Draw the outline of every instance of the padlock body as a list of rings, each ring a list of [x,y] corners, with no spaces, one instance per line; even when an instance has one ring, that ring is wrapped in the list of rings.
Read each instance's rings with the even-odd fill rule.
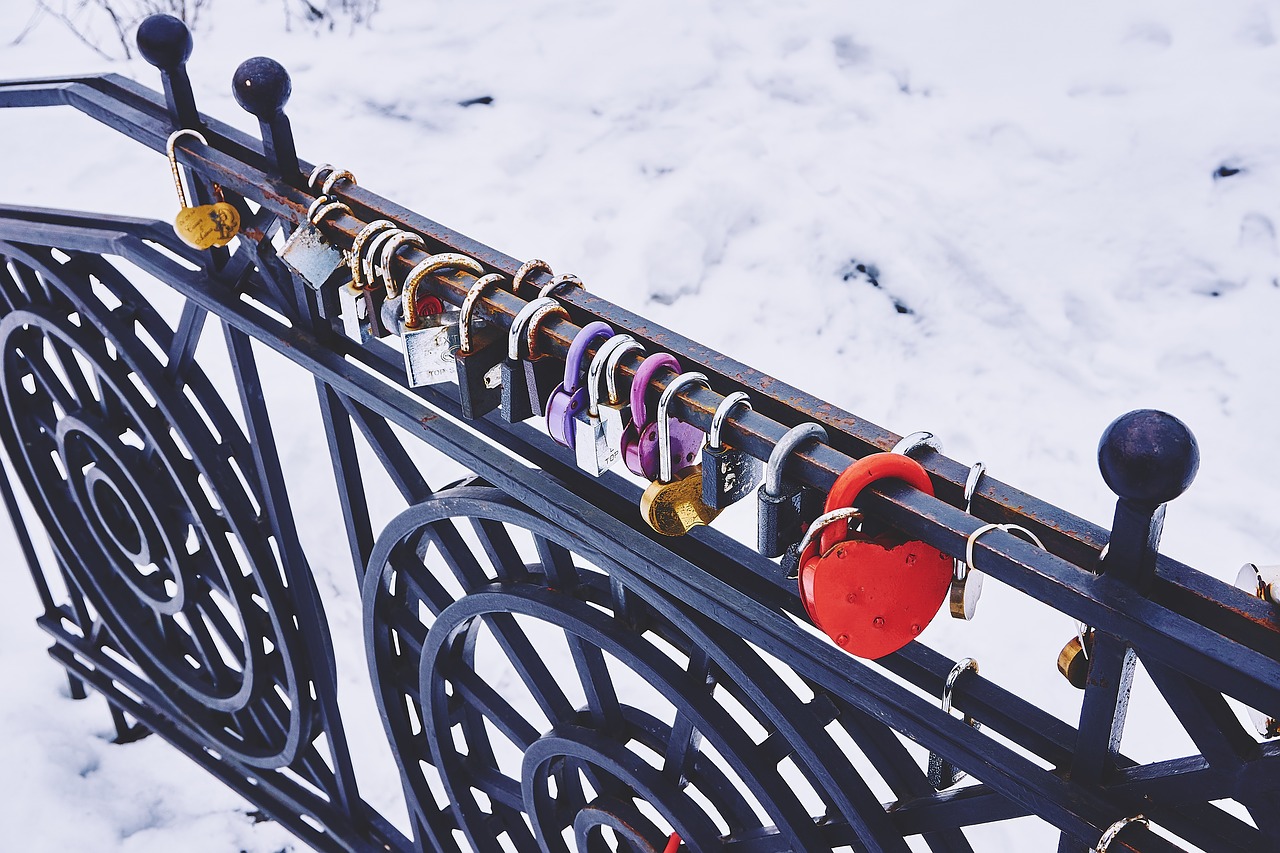
[[[966,571],[964,578],[957,579],[953,576],[949,593],[949,610],[952,617],[958,619],[969,620],[973,619],[976,613],[976,608],[982,592],[984,575],[980,572],[971,569]]]
[[[608,444],[604,422],[598,417],[592,418],[587,411],[580,411],[574,417],[574,443],[575,457],[579,468],[594,476],[601,476],[604,471],[616,464],[619,458],[619,452]]]
[[[598,406],[600,420],[604,426],[605,436],[605,442],[620,456],[622,452],[622,437],[631,419],[630,406],[626,403],[614,405],[601,402]]]
[[[789,487],[785,487],[777,494],[771,494],[762,486],[757,490],[758,500],[758,552],[769,558],[781,556],[789,544],[798,542],[803,534],[801,511],[803,502],[802,490],[799,486]]]
[[[502,348],[496,341],[482,347],[474,348],[464,356],[460,351],[456,336],[456,325],[450,331],[450,351],[453,357],[455,373],[459,388],[459,395],[463,416],[469,420],[482,417],[501,405],[502,394],[500,365],[504,359]]]
[[[907,540],[892,531],[870,539],[854,538],[837,543],[819,557],[814,543],[801,555],[800,590],[804,604],[815,624],[847,652],[868,659],[877,659],[898,650],[920,635],[946,600],[952,577],[951,557],[921,541]]]
[[[684,535],[695,526],[710,524],[719,513],[702,503],[701,469],[694,465],[677,473],[672,481],[667,483],[655,482],[650,484],[642,495],[640,503],[641,514],[648,525],[661,535],[676,536]]]
[[[344,332],[349,339],[363,343],[367,334],[367,309],[368,305],[363,293],[353,287],[349,280],[338,290],[340,311]]]
[[[578,414],[587,410],[587,389],[580,388],[571,393],[565,390],[563,384],[558,384],[549,397],[545,412],[547,430],[552,439],[563,446],[575,448],[576,434],[574,422]]]
[[[419,328],[402,330],[402,337],[407,378],[410,387],[419,387],[449,381],[457,377],[449,349],[449,327],[457,323],[458,311],[448,311],[424,318]]]
[[[299,275],[312,290],[320,290],[332,276],[341,269],[345,269],[345,261],[341,251],[326,240],[316,225],[307,223],[296,230],[285,243],[279,255],[281,260],[292,270]]]
[[[744,452],[726,444],[717,449],[704,444],[701,453],[703,491],[703,502],[714,510],[722,510],[745,497],[759,485],[763,468],[759,461]]]
[[[525,362],[505,357],[501,365],[500,408],[503,419],[509,423],[519,423],[532,417],[533,413],[530,403],[530,393],[528,387],[529,376],[525,370]]]
[[[649,423],[640,431],[637,438],[624,446],[624,455],[628,455],[627,468],[651,480],[657,479],[660,471],[660,459],[657,423]],[[695,426],[676,418],[669,418],[672,462],[671,471],[676,472],[696,463],[705,434]]]
[[[174,219],[174,231],[187,245],[200,250],[227,245],[239,231],[240,223],[239,211],[228,202],[219,202],[215,204],[209,204],[182,208]]]

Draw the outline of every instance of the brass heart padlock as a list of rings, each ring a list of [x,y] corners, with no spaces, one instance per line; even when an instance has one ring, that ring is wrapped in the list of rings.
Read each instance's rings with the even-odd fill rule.
[[[915,488],[932,496],[933,490],[928,474],[919,463],[900,453],[878,453],[855,462],[840,475],[827,498],[826,513],[812,524],[801,543],[799,579],[800,595],[813,622],[848,653],[873,660],[893,653],[918,636],[936,615],[947,596],[953,573],[952,559],[937,548],[888,530],[870,539],[850,529],[850,518],[857,518],[853,505],[859,493],[871,483],[888,478],[902,479]]]
[[[213,204],[192,206],[182,180],[175,153],[175,141],[185,135],[192,136],[207,146],[207,141],[199,132],[189,129],[180,129],[169,136],[166,147],[168,159],[181,205],[181,209],[175,218],[173,227],[178,237],[191,247],[202,250],[225,246],[236,236],[240,228],[240,214],[232,204],[221,200]]]
[[[703,503],[702,470],[695,460],[699,458],[696,450],[689,451],[681,447],[673,447],[670,419],[668,413],[670,402],[681,388],[695,383],[710,387],[706,376],[700,373],[683,373],[672,380],[663,391],[657,409],[659,479],[648,486],[642,496],[640,506],[642,517],[658,533],[668,536],[684,535],[695,526],[710,524],[720,513]],[[685,453],[678,459],[672,459],[675,452]]]

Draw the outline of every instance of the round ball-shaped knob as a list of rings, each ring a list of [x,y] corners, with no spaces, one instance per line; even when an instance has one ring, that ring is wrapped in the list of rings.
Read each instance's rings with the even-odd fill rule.
[[[186,63],[190,56],[193,48],[193,40],[187,25],[176,17],[164,14],[156,14],[148,17],[139,25],[136,35],[136,41],[140,52],[148,63],[160,69],[173,69]]]
[[[1181,495],[1191,484],[1199,467],[1199,450],[1197,441],[1188,427],[1179,419],[1167,413],[1148,409],[1129,412],[1113,421],[1103,433],[1098,450],[1099,467],[1105,482],[1119,497],[1155,507]]]
[[[233,94],[241,107],[262,120],[269,120],[281,112],[291,93],[291,79],[284,67],[274,60],[266,57],[253,57],[240,64],[233,77]]]

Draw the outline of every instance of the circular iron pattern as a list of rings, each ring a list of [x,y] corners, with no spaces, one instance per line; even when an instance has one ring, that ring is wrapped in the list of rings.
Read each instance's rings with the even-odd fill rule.
[[[419,836],[446,850],[663,851],[673,830],[691,850],[714,850],[761,832],[776,833],[789,849],[820,850],[830,846],[800,790],[825,790],[808,768],[838,754],[814,716],[768,666],[747,666],[744,644],[674,601],[668,607],[640,601],[616,582],[620,567],[595,548],[488,486],[466,485],[446,489],[401,514],[386,527],[374,549],[363,587],[366,646],[372,679]],[[840,813],[844,799],[817,804],[817,815]],[[782,773],[788,758],[795,773]]]
[[[100,257],[0,245],[0,393],[4,401],[0,438],[51,540],[58,559],[96,611],[99,625],[79,627],[94,640],[126,653],[221,754],[263,769],[288,765],[308,738],[313,721],[311,685],[299,669],[297,631],[279,560],[263,521],[248,443],[207,377],[192,365],[178,378],[165,373],[174,335],[162,318],[115,268]]]

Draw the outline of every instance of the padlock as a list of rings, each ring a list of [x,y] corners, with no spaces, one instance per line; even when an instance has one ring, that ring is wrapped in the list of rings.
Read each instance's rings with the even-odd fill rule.
[[[339,289],[340,309],[342,313],[344,330],[348,337],[359,342],[386,337],[388,333],[380,318],[383,292],[369,282],[363,272],[365,257],[371,238],[380,232],[395,228],[395,224],[389,220],[381,219],[368,223],[354,236],[348,256],[350,281]]]
[[[942,791],[953,786],[966,777],[966,773],[939,754],[930,751],[928,767],[928,781],[935,790]],[[978,663],[973,658],[964,658],[956,663],[945,679],[941,700],[942,711],[949,716],[952,706],[952,697],[957,679],[967,670],[978,674]],[[966,724],[976,730],[981,728],[981,724],[970,715],[965,713],[963,720]]]
[[[542,375],[553,371],[552,378],[558,381],[559,372],[551,359],[541,359],[542,364],[525,360],[521,354],[532,340],[530,330],[535,329],[533,322],[535,317],[553,311],[564,313],[564,309],[551,297],[536,299],[526,304],[513,320],[508,335],[507,357],[501,365],[501,410],[503,418],[509,423],[518,423],[542,413],[541,407],[534,407],[539,392],[537,387]]]
[[[642,354],[646,353],[645,346],[634,340],[628,340],[611,351],[605,362],[604,369],[607,394],[605,400],[599,402],[598,406],[600,419],[604,427],[606,444],[621,458],[623,436],[631,420],[630,395],[621,393],[618,384],[619,364],[626,354],[634,351]]]
[[[480,278],[471,286],[460,308],[458,322],[449,331],[449,348],[454,361],[456,378],[459,386],[459,397],[463,416],[469,420],[484,416],[499,406],[501,401],[501,365],[503,350],[500,337],[490,332],[477,343],[477,332],[471,327],[475,303],[488,286],[500,283],[503,277],[499,274],[489,274]]]
[[[954,619],[971,620],[976,612],[976,607],[982,592],[984,574],[970,569],[967,563],[958,559],[953,559],[953,575],[949,592],[949,612]],[[970,469],[963,492],[964,508],[965,513],[970,513],[973,496],[985,471],[985,464],[978,460]]]
[[[650,481],[659,477],[658,420],[648,421],[645,402],[646,393],[659,369],[669,367],[678,374],[681,368],[675,357],[667,353],[659,353],[648,357],[642,362],[632,382],[630,393],[632,422],[624,431],[622,442],[622,455],[628,469]],[[671,452],[676,459],[678,468],[697,459],[705,435],[696,426],[674,417],[668,425],[671,433]]]
[[[938,549],[921,541],[909,540],[894,530],[887,530],[872,539],[850,530],[847,518],[831,517],[833,512],[854,506],[858,495],[871,483],[888,478],[900,479],[931,496],[934,488],[925,469],[908,456],[892,453],[874,453],[852,464],[838,477],[825,503],[826,513],[809,527],[801,544],[799,563],[800,596],[813,622],[848,653],[874,660],[900,649],[924,631],[946,599],[952,575],[952,559]]]
[[[240,227],[240,215],[235,206],[223,200],[211,204],[191,206],[176,159],[175,142],[183,136],[191,136],[207,146],[207,141],[203,135],[193,129],[180,129],[171,134],[167,140],[166,151],[181,207],[174,221],[174,231],[187,245],[200,250],[225,246],[236,236]],[[215,192],[220,193],[215,184]]]
[[[709,507],[717,511],[721,511],[751,493],[760,482],[762,471],[761,462],[743,451],[725,444],[721,439],[722,428],[732,410],[742,404],[748,411],[752,410],[750,399],[746,392],[736,391],[725,397],[712,416],[708,441],[703,447],[701,461],[703,492],[702,500]]]
[[[827,442],[827,434],[824,428],[815,423],[804,423],[792,428],[781,437],[771,452],[765,467],[764,482],[758,490],[758,551],[766,557],[782,557],[789,547],[799,542],[807,525],[821,512],[821,497],[818,492],[794,481],[788,481],[783,477],[786,461],[799,445],[808,441]],[[798,557],[798,550],[793,548],[794,559]],[[793,566],[787,565],[789,575]]]
[[[442,382],[456,377],[449,345],[449,329],[457,327],[460,311],[447,309],[436,300],[436,305],[427,306],[418,297],[419,286],[425,277],[444,269],[459,269],[469,271],[478,277],[484,274],[484,267],[472,258],[458,253],[439,253],[430,256],[414,266],[406,278],[402,291],[403,322],[402,337],[407,378],[410,388]]]
[[[1072,637],[1059,653],[1057,664],[1058,670],[1075,689],[1084,690],[1087,685],[1095,631],[1086,627],[1082,631],[1078,626],[1076,636]]]
[[[419,234],[400,229],[390,232],[383,232],[388,235],[376,250],[379,264],[373,271],[374,275],[381,277],[387,298],[395,298],[400,296],[400,287],[394,276],[394,265],[396,254],[405,246],[413,246],[425,250],[425,242]],[[371,284],[374,276],[370,276]],[[380,238],[375,237],[375,243]]]
[[[672,419],[669,415],[670,402],[681,389],[693,384],[700,384],[711,388],[705,375],[694,372],[681,374],[667,385],[660,398],[657,408],[656,423],[659,467],[658,478],[645,489],[640,502],[641,515],[649,526],[661,535],[670,536],[685,535],[693,526],[710,524],[720,512],[708,506],[702,500],[702,470],[692,457],[679,456],[672,442]]]
[[[1239,588],[1275,606],[1280,605],[1280,565],[1259,566],[1253,563],[1246,563],[1240,569],[1235,584]],[[1265,713],[1251,707],[1247,709],[1252,723],[1259,734],[1267,740],[1280,736],[1280,715]]]
[[[552,439],[563,446],[575,449],[576,431],[574,424],[579,414],[586,414],[588,407],[588,388],[581,384],[582,362],[588,348],[597,341],[606,340],[614,335],[614,331],[606,322],[594,321],[583,327],[574,337],[567,352],[562,382],[550,394],[546,403],[545,416],[547,430]]]
[[[890,452],[908,456],[912,456],[915,452],[924,448],[930,448],[940,453],[942,449],[941,441],[930,432],[924,431],[917,431],[901,438],[893,447]]]
[[[279,257],[291,270],[301,277],[306,285],[313,290],[319,291],[340,271],[345,272],[347,260],[341,251],[325,238],[319,227],[320,223],[327,215],[341,211],[351,215],[351,210],[345,203],[329,201],[327,196],[321,195],[314,200],[308,210],[307,220],[296,229],[280,250]]]
[[[599,397],[601,376],[614,353],[620,349],[637,348],[643,350],[630,335],[620,334],[609,338],[599,347],[588,368],[586,386],[588,403],[585,411],[578,412],[574,419],[574,442],[575,458],[579,467],[593,476],[601,476],[604,471],[616,464],[620,457],[620,446],[609,443],[606,425],[601,416],[601,403]]]
[[[520,296],[522,288],[527,284],[533,285],[528,280],[534,273],[541,272],[553,277],[554,273],[551,267],[547,262],[540,259],[530,259],[523,263],[518,269],[513,278],[512,289],[513,294]],[[542,296],[551,294],[538,294]]]

